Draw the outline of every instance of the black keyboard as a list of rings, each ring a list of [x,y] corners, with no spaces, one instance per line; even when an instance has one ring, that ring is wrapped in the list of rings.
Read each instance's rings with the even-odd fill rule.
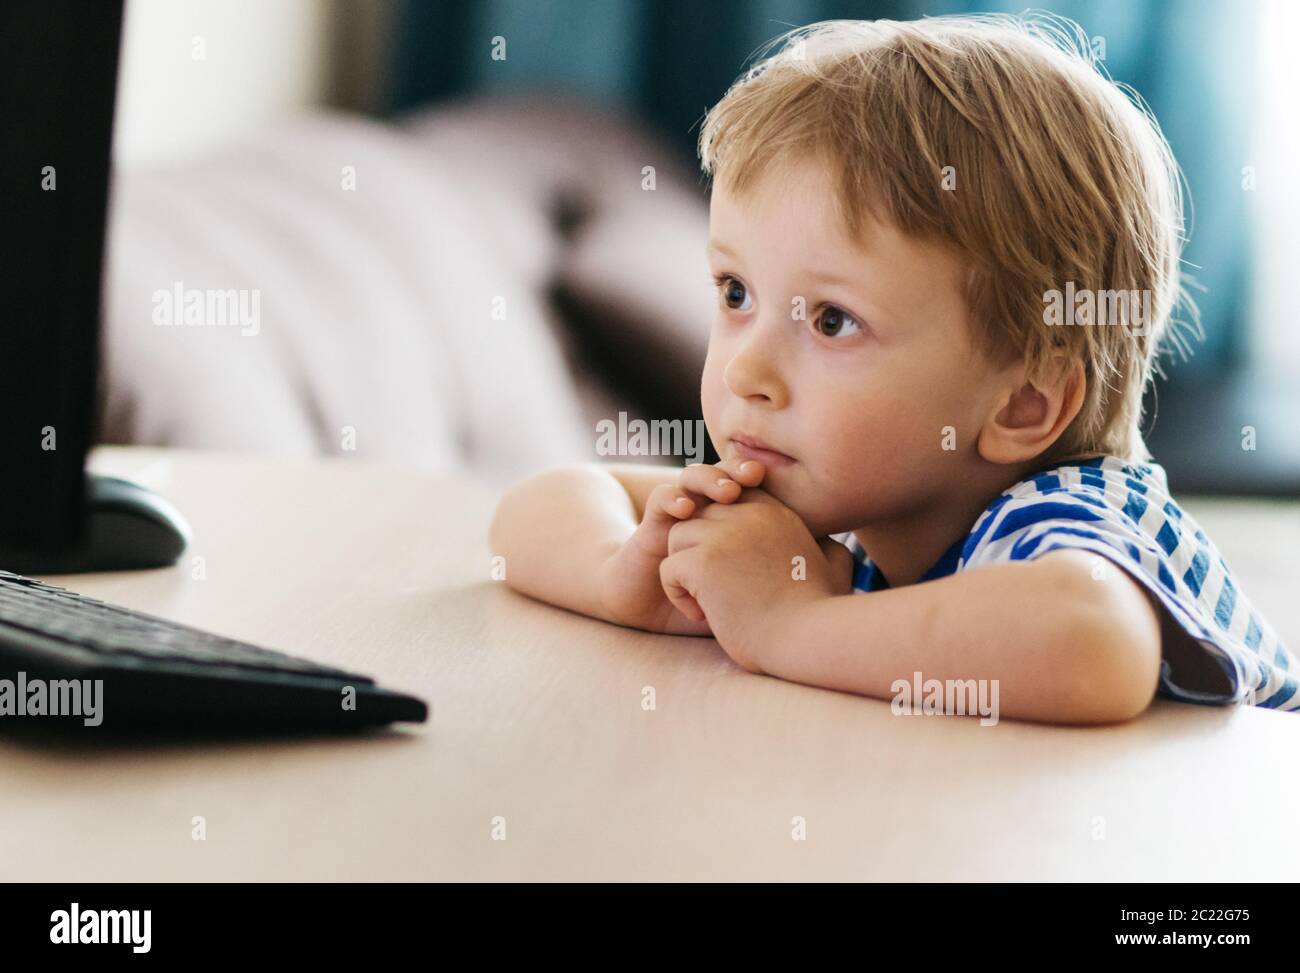
[[[20,673],[25,687],[44,681],[77,679],[85,681],[102,680],[102,718],[94,725],[115,729],[141,728],[254,730],[280,728],[345,728],[401,721],[423,722],[428,716],[425,702],[377,687],[371,677],[323,665],[108,603],[21,575],[0,570],[0,679],[12,680],[11,702]],[[88,724],[78,713],[10,713],[0,703],[0,731],[11,720],[26,716],[25,727],[46,717],[62,726]]]

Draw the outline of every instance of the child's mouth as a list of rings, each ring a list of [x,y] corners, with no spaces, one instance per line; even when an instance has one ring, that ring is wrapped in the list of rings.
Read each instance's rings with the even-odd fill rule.
[[[797,462],[793,457],[768,447],[760,440],[745,436],[737,436],[730,439],[733,447],[739,455],[747,459],[757,460],[769,467],[784,466]]]

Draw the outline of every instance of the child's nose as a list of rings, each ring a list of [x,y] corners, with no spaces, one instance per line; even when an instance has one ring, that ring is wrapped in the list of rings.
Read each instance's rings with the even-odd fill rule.
[[[782,372],[780,342],[774,328],[765,328],[757,323],[724,370],[724,380],[731,392],[741,398],[765,401],[777,408],[783,408],[789,398]]]

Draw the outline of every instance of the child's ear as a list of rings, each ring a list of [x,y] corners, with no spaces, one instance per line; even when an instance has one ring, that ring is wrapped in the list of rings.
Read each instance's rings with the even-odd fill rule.
[[[1083,364],[1079,359],[1056,355],[1033,382],[1026,380],[1024,367],[1020,364],[1006,371],[1003,386],[979,435],[977,446],[981,457],[990,463],[1013,464],[1028,461],[1049,449],[1074,419],[1082,406],[1086,385]]]

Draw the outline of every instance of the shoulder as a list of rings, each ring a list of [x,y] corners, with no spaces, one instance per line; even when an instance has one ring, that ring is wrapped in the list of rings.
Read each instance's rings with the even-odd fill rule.
[[[1135,593],[1154,605],[1165,634],[1166,655],[1160,683],[1166,694],[1191,702],[1215,703],[1253,701],[1262,706],[1300,708],[1300,688],[1294,658],[1246,597],[1214,543],[1170,495],[1164,471],[1158,464],[1129,464],[1113,457],[1100,457],[1085,463],[1065,464],[1018,483],[990,505],[973,528],[963,548],[960,569],[999,563],[1034,560],[1048,557],[1076,572],[1123,575],[1136,584],[1103,586],[1092,592],[1113,610],[1136,611]]]
[[[1155,464],[1129,463],[1109,455],[1084,461],[1061,464],[1023,480],[999,496],[977,520],[963,546],[959,568],[1033,559],[1061,549],[1077,550],[1116,561],[1169,596],[1189,602],[1197,599],[1213,566],[1227,568],[1202,530],[1170,497],[1164,469]]]
[[[1032,558],[1049,538],[1061,543],[1077,537],[1080,547],[1093,546],[1089,542],[1110,544],[1136,559],[1143,547],[1156,544],[1160,530],[1171,516],[1180,525],[1181,513],[1168,495],[1164,471],[1157,465],[1126,463],[1114,457],[1104,456],[1080,462],[1061,464],[1021,481],[998,497],[974,524],[962,551],[962,565]]]

